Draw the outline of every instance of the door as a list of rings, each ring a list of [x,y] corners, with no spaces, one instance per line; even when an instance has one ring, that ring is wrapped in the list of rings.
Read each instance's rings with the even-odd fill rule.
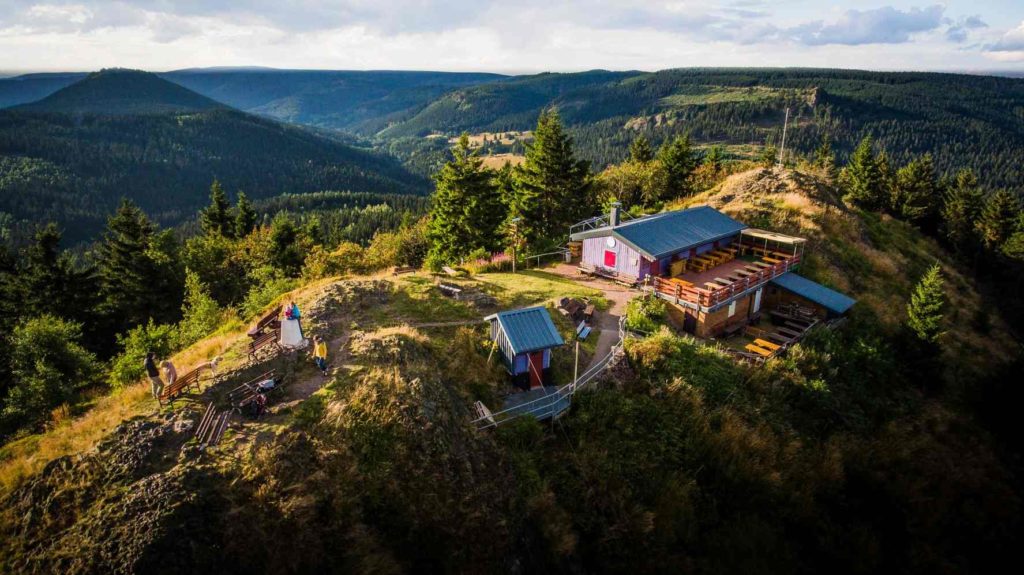
[[[532,390],[543,386],[543,381],[542,377],[543,371],[543,359],[544,355],[543,351],[529,353],[528,360],[530,386]]]
[[[606,250],[604,253],[604,265],[605,267],[613,270],[616,269],[617,257],[617,252],[610,250]]]
[[[697,317],[691,312],[686,310],[684,317],[684,332],[691,334],[695,333],[697,325]]]

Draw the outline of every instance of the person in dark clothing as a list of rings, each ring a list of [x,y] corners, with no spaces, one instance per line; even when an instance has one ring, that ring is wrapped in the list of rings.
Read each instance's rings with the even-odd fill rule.
[[[160,377],[160,374],[157,365],[154,352],[150,351],[146,355],[144,366],[148,376],[151,382],[153,397],[159,400],[159,396],[163,389],[164,383]]]

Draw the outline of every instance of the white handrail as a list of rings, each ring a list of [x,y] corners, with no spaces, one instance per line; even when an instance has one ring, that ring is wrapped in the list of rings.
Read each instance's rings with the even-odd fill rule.
[[[589,368],[575,380],[560,387],[552,394],[478,418],[472,422],[478,429],[486,429],[491,428],[525,415],[532,415],[552,409],[564,400],[571,404],[571,399],[573,395],[591,381],[621,355],[626,336],[625,323],[625,315],[619,319],[618,330],[619,339],[612,347],[609,353]]]

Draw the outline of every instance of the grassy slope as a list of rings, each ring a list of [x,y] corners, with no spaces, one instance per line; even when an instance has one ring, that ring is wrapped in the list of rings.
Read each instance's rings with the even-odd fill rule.
[[[149,395],[148,383],[142,382],[101,398],[82,416],[61,422],[45,433],[30,435],[0,447],[0,494],[8,492],[41,469],[49,462],[60,457],[89,451],[123,421],[139,416],[153,415],[175,409],[170,407],[159,411]],[[388,305],[366,310],[362,317],[346,318],[361,330],[377,326],[482,319],[482,313],[464,304],[440,296],[428,275],[414,274],[395,279],[382,275],[351,278],[364,280],[382,278],[395,282],[392,297]],[[603,305],[598,292],[543,272],[527,271],[516,275],[502,273],[482,274],[473,280],[453,280],[459,283],[477,285],[497,298],[501,308],[535,305],[565,296],[592,298]],[[247,324],[234,323],[172,357],[179,370],[222,355],[221,374],[242,368],[246,359],[245,352]],[[294,298],[302,308],[310,303],[331,280],[322,280],[281,296],[272,306]],[[562,330],[568,333],[573,327],[563,324],[559,315],[555,314]],[[592,342],[583,352],[592,352]],[[596,335],[589,340],[596,343]]]

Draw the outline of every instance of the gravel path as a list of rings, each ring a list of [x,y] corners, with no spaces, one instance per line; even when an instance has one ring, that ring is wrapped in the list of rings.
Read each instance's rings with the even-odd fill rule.
[[[620,285],[612,281],[579,274],[575,265],[561,263],[545,270],[591,288],[601,291],[603,295],[610,303],[609,309],[602,312],[596,312],[593,323],[600,331],[594,355],[588,369],[609,353],[616,342],[618,337],[618,323],[625,310],[626,305],[632,298],[637,296],[640,292]]]

